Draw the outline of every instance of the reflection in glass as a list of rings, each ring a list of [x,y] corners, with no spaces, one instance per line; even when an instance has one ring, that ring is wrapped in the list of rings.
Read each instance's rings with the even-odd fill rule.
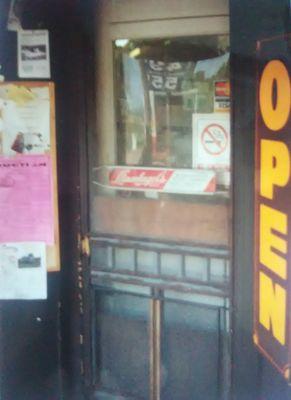
[[[199,307],[191,304],[175,303],[166,302],[164,306],[164,324],[162,368],[162,391],[161,400],[170,400],[174,399],[185,400],[193,399],[198,400],[218,400],[218,395],[220,362],[219,345],[219,310],[214,308]]]
[[[118,138],[119,142],[118,151],[118,159],[119,163],[148,166],[152,165],[182,168],[192,168],[193,164],[192,135],[192,116],[196,113],[215,113],[215,82],[221,82],[228,86],[229,70],[228,38],[224,36],[203,36],[201,37],[152,40],[128,41],[126,45],[122,47],[115,46],[116,88],[116,99]],[[216,97],[225,98],[225,105],[229,100],[229,92]]]
[[[97,297],[96,303],[97,341],[96,357],[97,363],[97,390],[96,399],[105,399],[109,400],[124,399],[130,399],[147,400],[149,392],[149,342],[148,329],[149,307],[149,300],[132,295],[113,293],[111,294],[100,292]]]
[[[227,35],[204,36],[143,40],[119,39],[113,42],[114,74],[115,131],[109,141],[108,134],[101,126],[99,144],[94,162],[91,204],[92,210],[92,230],[97,233],[108,234],[173,241],[180,241],[213,246],[228,246],[229,238],[230,137],[229,109],[230,103],[229,72],[229,40]],[[117,160],[113,166],[111,159]]]

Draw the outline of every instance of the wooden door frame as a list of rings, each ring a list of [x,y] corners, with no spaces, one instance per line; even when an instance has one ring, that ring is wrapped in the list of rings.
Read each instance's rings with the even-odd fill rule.
[[[232,97],[233,172],[233,205],[234,211],[233,232],[234,236],[233,279],[233,332],[232,339],[233,357],[232,380],[232,399],[239,400],[255,400],[264,390],[267,379],[274,383],[282,398],[288,400],[290,392],[286,385],[257,353],[252,342],[252,257],[253,235],[253,218],[249,211],[253,209],[253,194],[254,160],[253,156],[254,142],[255,86],[255,51],[256,41],[271,30],[273,34],[279,34],[287,30],[287,26],[291,26],[288,11],[289,0],[281,0],[274,2],[267,0],[263,3],[257,3],[252,0],[230,0],[231,75]],[[80,138],[82,153],[80,166],[83,175],[81,179],[81,205],[82,233],[87,233],[89,229],[88,212],[88,176],[86,176],[88,157],[86,148],[87,140],[83,134]],[[95,131],[95,94],[91,84],[91,78],[95,68],[94,60],[91,60],[85,77],[87,90],[86,97],[88,101],[86,117],[87,130],[92,136]],[[90,361],[90,345],[85,339],[85,350],[84,357]],[[84,329],[90,329],[90,313],[85,306],[86,322]],[[114,21],[118,35],[122,33],[121,26]],[[129,21],[128,26],[134,27],[135,22]],[[88,371],[91,364],[88,360]],[[91,302],[88,297],[87,305]]]
[[[90,87],[89,110],[87,124],[87,133],[90,137],[90,141],[95,142],[96,138],[94,138],[96,127],[95,121],[99,122],[104,119],[105,122],[101,123],[101,130],[108,130],[108,137],[115,129],[115,118],[111,115],[114,109],[113,94],[113,89],[112,40],[119,38],[130,37],[134,39],[161,37],[202,35],[221,34],[229,34],[229,28],[228,30],[229,19],[225,12],[220,15],[201,16],[201,15],[180,18],[160,19],[149,21],[139,21],[133,20],[120,22],[115,20],[106,26],[106,17],[104,17],[104,13],[99,11],[100,20],[96,16],[96,41],[95,48],[97,52],[103,45],[100,56],[102,61],[101,65],[95,67],[97,71],[96,84],[96,93],[100,95],[100,90],[98,90],[98,79],[100,79],[99,85],[107,87],[105,98],[100,106],[99,100],[96,99],[97,116],[94,122],[94,93]],[[90,293],[89,277],[87,275],[87,307],[85,307],[86,323],[84,327],[84,332],[87,332],[84,337],[86,364],[85,374],[92,377],[92,370],[90,364],[91,341],[93,333],[91,328],[91,338],[88,332],[90,325],[90,296],[93,297],[92,292],[88,297],[88,292]],[[90,181],[90,171],[89,175],[83,177],[84,187],[81,186],[81,204],[87,203],[83,207],[81,214],[86,222],[81,230],[86,235],[90,230],[88,189],[89,191],[88,181]],[[90,146],[87,153],[86,148],[88,142],[88,138],[83,138],[81,162],[81,166],[84,175],[88,167],[87,161],[92,160],[92,151],[94,151],[94,146]],[[83,269],[88,271],[88,260],[84,259]],[[89,386],[89,382],[90,378],[85,380]],[[209,2],[213,4],[216,2],[212,0]]]

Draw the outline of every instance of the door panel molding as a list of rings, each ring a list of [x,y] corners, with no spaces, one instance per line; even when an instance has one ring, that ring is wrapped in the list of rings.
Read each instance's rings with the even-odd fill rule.
[[[110,2],[106,0],[110,3],[109,8],[109,18],[111,22],[122,22],[161,19],[191,17],[217,15],[228,15],[229,11],[228,0],[170,0],[161,0],[157,2],[156,0],[147,0],[146,2],[141,0],[114,0]]]
[[[176,19],[171,19],[160,21],[142,21],[127,23],[119,23],[111,24],[110,28],[112,40],[120,38],[142,39],[146,39],[168,37],[207,35],[218,34],[228,34],[229,30],[229,18],[226,16],[216,16],[214,17],[180,18]]]

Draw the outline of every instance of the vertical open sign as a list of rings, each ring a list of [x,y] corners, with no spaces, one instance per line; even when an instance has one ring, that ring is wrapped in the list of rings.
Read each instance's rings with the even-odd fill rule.
[[[287,380],[291,381],[291,335],[290,322],[291,300],[291,163],[291,77],[290,36],[286,36],[265,40],[258,43],[258,73],[257,90],[255,184],[255,240],[254,263],[254,342],[259,349]]]

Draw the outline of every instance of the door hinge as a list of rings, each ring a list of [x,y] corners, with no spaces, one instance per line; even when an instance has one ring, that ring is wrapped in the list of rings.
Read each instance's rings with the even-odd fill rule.
[[[81,240],[80,242],[81,246],[80,245],[81,249],[82,255],[88,257],[90,256],[90,243],[89,236],[87,235],[85,235]]]

